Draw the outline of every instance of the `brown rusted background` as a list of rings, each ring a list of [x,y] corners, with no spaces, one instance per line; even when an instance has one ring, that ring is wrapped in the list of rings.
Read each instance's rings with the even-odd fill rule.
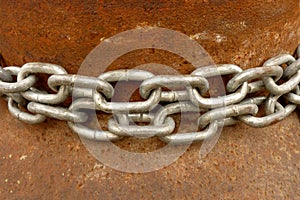
[[[77,136],[70,131],[65,122],[50,120],[38,125],[27,125],[16,120],[8,113],[5,102],[1,99],[0,162],[0,199],[78,198],[95,197],[102,199],[149,199],[154,198],[201,199],[257,199],[295,199],[300,198],[300,153],[299,144],[300,140],[299,119],[296,112],[283,121],[269,127],[258,129],[251,128],[241,124],[235,127],[225,128],[217,145],[205,160],[198,161],[198,152],[201,144],[195,144],[175,163],[161,170],[145,174],[131,174],[119,172],[102,165],[89,154]],[[292,53],[300,42],[299,0],[239,0],[233,1],[221,0],[183,1],[176,3],[172,1],[61,1],[48,1],[32,0],[30,1],[0,1],[0,45],[1,63],[7,65],[21,65],[27,62],[38,61],[55,63],[63,66],[71,73],[76,73],[85,56],[104,39],[126,30],[146,26],[154,26],[167,28],[183,32],[196,40],[204,47],[217,63],[232,63],[241,65],[244,69],[260,65],[268,58],[279,53]],[[146,50],[128,54],[114,62],[111,68],[130,68],[140,64],[156,61],[173,67],[184,73],[188,71],[189,65],[175,55],[167,55],[163,52]],[[121,147],[134,151],[139,149],[141,145],[137,144],[121,143]]]

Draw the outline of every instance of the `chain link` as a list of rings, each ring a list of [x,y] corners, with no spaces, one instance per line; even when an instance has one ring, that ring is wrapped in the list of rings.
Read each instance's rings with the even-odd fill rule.
[[[8,103],[8,110],[15,117],[24,122],[32,124],[41,123],[48,117],[60,120],[67,121],[71,129],[80,136],[93,140],[106,141],[115,141],[127,136],[142,138],[157,136],[163,141],[178,144],[189,143],[206,139],[212,136],[223,126],[230,126],[242,122],[253,127],[263,127],[284,119],[295,110],[300,103],[300,44],[295,53],[295,57],[288,54],[281,54],[266,61],[263,66],[244,70],[235,65],[228,64],[208,66],[196,69],[189,75],[174,76],[168,75],[155,75],[147,71],[133,69],[129,70],[118,70],[106,72],[97,77],[92,77],[67,74],[66,70],[60,66],[46,63],[28,63],[20,67],[11,66],[3,68],[0,65],[0,94]],[[121,81],[140,81],[139,91],[140,95],[145,101],[139,102],[113,102],[109,100],[116,94],[112,83]],[[173,114],[186,113],[190,112],[198,113],[197,125],[198,131],[189,133],[175,133],[176,123],[172,116]],[[225,87],[226,93],[220,96],[207,98],[207,93],[210,89],[209,78],[231,76]],[[90,128],[89,123],[92,111],[113,114],[107,123],[107,130]],[[39,74],[47,74],[49,77],[47,81],[48,87],[53,91],[50,93],[36,88]],[[75,99],[69,108],[58,106],[71,96]],[[265,116],[257,116],[261,107],[263,108]],[[139,123],[148,123],[145,126]]]

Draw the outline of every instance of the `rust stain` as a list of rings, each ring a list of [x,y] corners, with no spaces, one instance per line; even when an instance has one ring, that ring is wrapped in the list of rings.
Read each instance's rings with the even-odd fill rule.
[[[2,199],[63,198],[82,198],[91,197],[103,199],[140,199],[163,198],[182,199],[186,198],[223,199],[233,198],[240,199],[295,199],[300,197],[299,184],[300,186],[299,120],[297,114],[293,114],[287,119],[266,128],[255,129],[242,125],[225,129],[216,147],[206,159],[198,161],[198,151],[201,144],[192,145],[189,149],[178,161],[162,170],[146,174],[127,174],[113,170],[98,163],[86,150],[77,136],[71,132],[66,123],[50,119],[46,122],[35,126],[24,124],[16,120],[8,113],[6,103],[1,99],[0,162],[1,179],[0,184],[0,195]],[[245,69],[260,65],[269,57],[282,53],[292,53],[300,42],[300,13],[298,0],[238,0],[234,1],[224,0],[187,0],[181,3],[173,1],[110,1],[58,1],[33,0],[29,1],[0,1],[0,65],[22,65],[26,62],[36,61],[56,63],[65,67],[69,73],[76,73],[82,62],[89,52],[103,40],[123,31],[146,25],[162,27],[179,31],[193,38],[203,46],[217,63],[231,63],[240,65]],[[132,68],[140,64],[156,62],[171,66],[183,73],[189,73],[192,67],[182,59],[165,52],[145,50],[131,53],[120,58],[111,65],[109,69],[117,69],[121,66]],[[147,145],[133,139],[117,145],[134,151]]]

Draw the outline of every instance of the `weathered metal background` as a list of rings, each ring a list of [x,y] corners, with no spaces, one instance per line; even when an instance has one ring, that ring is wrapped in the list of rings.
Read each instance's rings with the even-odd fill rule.
[[[176,163],[161,170],[146,174],[129,174],[116,171],[101,165],[87,151],[77,136],[73,134],[64,122],[51,120],[39,125],[28,125],[16,120],[8,113],[5,101],[1,100],[0,143],[0,195],[2,199],[51,198],[60,199],[66,197],[73,198],[98,197],[104,199],[189,198],[202,199],[223,198],[249,199],[260,198],[295,199],[300,196],[300,152],[299,145],[300,141],[299,120],[297,112],[293,114],[285,120],[266,128],[256,129],[241,125],[224,129],[218,144],[205,160],[198,161],[198,153],[201,143],[192,145],[189,149]],[[177,30],[191,36],[203,46],[217,63],[233,63],[241,66],[245,69],[262,64],[266,59],[281,53],[292,53],[300,42],[300,9],[298,0],[253,0],[223,1],[218,0],[184,1],[177,3],[170,1],[133,1],[129,2],[115,1],[48,1],[33,0],[29,1],[0,1],[0,43],[1,65],[20,65],[32,61],[50,62],[62,65],[71,73],[76,73],[85,56],[103,39],[123,31],[141,26],[156,26]],[[113,63],[111,69],[125,67],[130,69],[142,63],[156,62],[169,65],[183,73],[190,72],[191,66],[182,59],[162,51],[145,50],[127,54]],[[144,143],[133,140],[117,143],[120,147],[134,151],[146,151],[163,145],[154,139]]]

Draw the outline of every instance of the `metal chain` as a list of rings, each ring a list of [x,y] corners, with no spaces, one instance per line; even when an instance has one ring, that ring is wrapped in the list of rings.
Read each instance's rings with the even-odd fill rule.
[[[103,141],[115,141],[127,136],[143,138],[157,136],[163,141],[180,144],[203,140],[212,136],[223,126],[229,126],[241,122],[253,127],[263,127],[283,119],[293,112],[300,103],[300,44],[294,56],[287,54],[281,54],[266,61],[263,66],[244,70],[235,65],[227,64],[202,67],[195,70],[189,75],[176,76],[166,75],[155,75],[149,72],[141,70],[117,70],[104,73],[97,77],[92,77],[67,74],[66,70],[60,66],[46,63],[28,63],[20,67],[11,66],[3,68],[0,65],[0,94],[8,103],[8,110],[15,117],[24,122],[32,124],[41,123],[48,117],[60,120],[67,121],[71,129],[79,135],[89,139]],[[109,101],[113,96],[115,92],[111,83],[118,81],[137,81],[141,82],[139,89],[140,95],[146,101],[138,102],[113,102]],[[199,114],[197,123],[198,131],[190,133],[174,133],[176,123],[171,114],[193,112]],[[219,76],[223,77],[228,75],[232,76],[225,86],[226,94],[221,96],[206,98],[205,94],[210,90],[209,78]],[[114,115],[107,122],[108,131],[91,128],[87,124],[91,116],[85,110],[95,110]],[[48,86],[54,91],[50,93],[37,89],[38,73],[51,75],[48,79]],[[65,102],[70,95],[76,98],[68,108],[56,106]],[[261,117],[256,116],[263,105],[265,112],[265,116]],[[162,88],[175,88],[184,88],[186,89],[166,91]],[[147,123],[150,125],[133,125],[133,122],[142,123]],[[159,109],[155,109],[161,102],[164,106]]]

